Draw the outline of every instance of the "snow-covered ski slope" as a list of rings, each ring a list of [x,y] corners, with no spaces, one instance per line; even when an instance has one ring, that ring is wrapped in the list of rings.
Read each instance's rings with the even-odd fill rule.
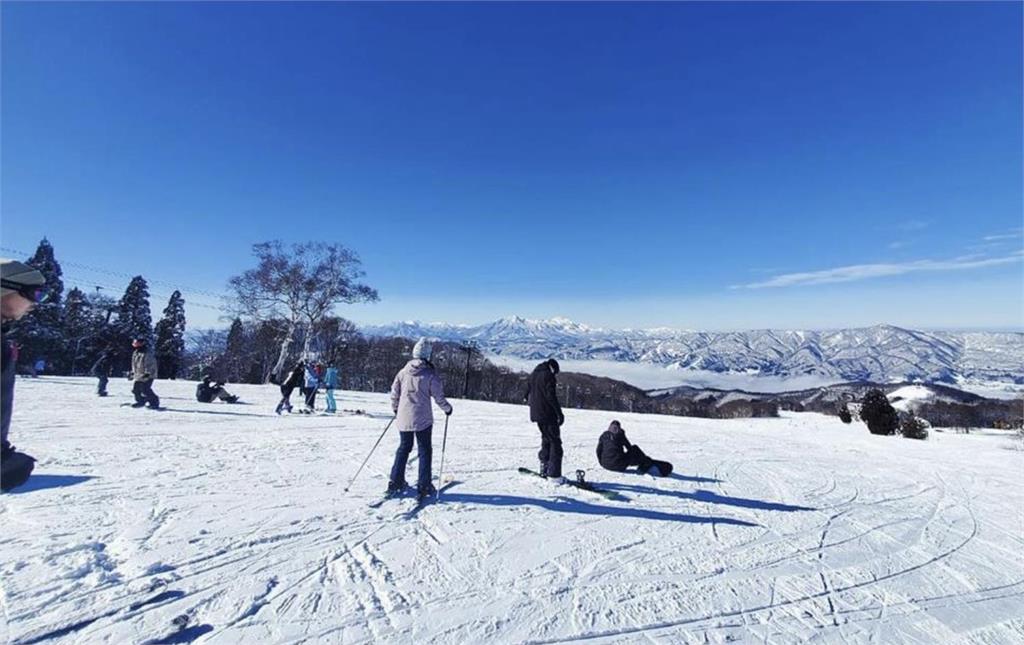
[[[934,435],[928,442],[870,436],[863,426],[812,414],[790,414],[781,419],[713,420],[618,414],[630,437],[652,455],[675,463],[677,474],[669,479],[603,472],[595,465],[594,444],[613,414],[569,409],[565,426],[566,469],[587,468],[589,479],[628,498],[620,503],[516,473],[516,466],[536,467],[537,433],[524,407],[455,400],[445,467],[455,482],[439,502],[407,517],[408,499],[367,508],[383,491],[397,436],[390,432],[349,494],[341,492],[385,425],[390,410],[385,395],[341,393],[339,407],[366,409],[372,416],[275,416],[276,387],[234,386],[248,405],[200,404],[193,400],[194,382],[157,382],[166,412],[118,407],[129,398],[127,381],[113,381],[109,399],[95,398],[92,379],[18,379],[12,441],[39,459],[35,476],[21,491],[0,497],[0,579],[3,589],[3,639],[16,643],[449,643],[658,642],[1012,643],[1024,641],[1024,453],[1011,434]],[[439,426],[434,440],[436,468],[442,443]]]

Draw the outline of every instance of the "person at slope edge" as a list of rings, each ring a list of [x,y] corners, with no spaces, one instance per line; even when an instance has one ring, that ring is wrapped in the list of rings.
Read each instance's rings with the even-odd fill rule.
[[[38,302],[44,297],[45,279],[41,272],[26,264],[14,260],[0,259],[0,421],[0,489],[7,491],[26,482],[34,469],[35,459],[29,455],[19,452],[7,441],[13,409],[13,400],[16,376],[15,353],[12,345],[6,337],[9,324],[21,319]]]
[[[445,399],[442,382],[431,362],[432,354],[432,344],[427,338],[420,338],[413,348],[412,358],[396,375],[391,390],[392,408],[396,416],[395,423],[400,433],[400,441],[391,471],[387,491],[388,496],[398,495],[407,487],[405,473],[414,438],[418,449],[417,497],[421,500],[436,493],[436,489],[432,484],[432,447],[431,438],[433,422],[431,399],[448,415],[452,415],[452,405]]]
[[[564,422],[564,416],[557,397],[556,376],[559,372],[559,363],[553,358],[538,364],[529,377],[525,399],[530,409],[530,420],[538,425],[541,435],[541,447],[538,454],[541,476],[561,482],[563,450],[560,434],[560,428]]]

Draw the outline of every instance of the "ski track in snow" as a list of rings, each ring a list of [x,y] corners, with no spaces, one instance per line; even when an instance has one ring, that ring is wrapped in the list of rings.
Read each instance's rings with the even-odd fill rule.
[[[1024,641],[1024,494],[1024,448],[1010,434],[956,435],[935,432],[927,443],[868,435],[865,427],[814,414],[786,414],[782,419],[712,420],[568,410],[563,430],[566,475],[582,466],[591,480],[627,498],[618,502],[516,473],[517,466],[535,467],[539,436],[524,407],[455,400],[444,474],[453,481],[438,502],[418,508],[408,497],[368,508],[383,492],[397,436],[387,435],[348,495],[342,492],[389,417],[385,395],[341,392],[338,405],[370,414],[339,416],[273,415],[277,387],[233,386],[249,406],[194,403],[194,383],[160,381],[155,388],[171,408],[160,412],[119,407],[130,396],[127,382],[115,381],[108,399],[94,397],[94,379],[18,379],[12,441],[40,460],[24,489],[0,497],[3,544],[0,557],[0,641],[23,645],[35,643],[455,643],[670,642],[1003,643]],[[631,439],[651,455],[673,461],[677,473],[666,479],[601,471],[594,460],[594,443],[612,418],[620,418]]]

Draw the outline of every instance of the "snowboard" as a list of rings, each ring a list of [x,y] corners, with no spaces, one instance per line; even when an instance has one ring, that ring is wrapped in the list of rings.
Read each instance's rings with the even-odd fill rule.
[[[583,470],[577,470],[577,480],[574,480],[566,478],[565,484],[579,489],[598,494],[607,499],[614,501],[628,501],[628,499],[616,492],[600,488],[584,480],[582,474]],[[546,480],[547,478],[537,472],[524,467],[518,467],[518,473],[532,475]]]

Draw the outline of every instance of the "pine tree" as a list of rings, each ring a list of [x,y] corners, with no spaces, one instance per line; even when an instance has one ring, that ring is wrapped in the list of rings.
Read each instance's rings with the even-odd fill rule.
[[[158,377],[176,379],[182,366],[185,343],[184,336],[186,323],[184,307],[184,300],[181,295],[180,291],[175,290],[170,297],[167,307],[163,311],[163,317],[156,326],[156,345],[155,350],[158,363]]]
[[[83,292],[77,288],[73,288],[68,294],[64,302],[62,321],[62,334],[67,347],[68,372],[73,375],[77,374],[83,367],[88,368],[95,353],[99,335],[102,331],[103,319],[98,317]]]
[[[240,382],[243,370],[243,366],[246,361],[245,338],[245,331],[241,319],[236,317],[233,321],[228,332],[226,348],[222,362],[224,373],[222,377],[234,382]]]
[[[21,354],[28,362],[33,362],[41,358],[54,364],[58,371],[64,371],[66,367],[66,343],[63,337],[61,320],[62,314],[61,302],[63,294],[62,270],[54,255],[54,250],[48,239],[44,238],[39,244],[35,254],[25,262],[40,271],[46,280],[43,289],[44,298],[18,324],[13,335],[21,347]]]
[[[898,415],[882,391],[875,389],[868,391],[863,400],[860,415],[867,425],[870,433],[880,435],[892,435],[896,433],[899,425]]]
[[[153,337],[151,312],[150,308],[148,286],[143,276],[135,276],[130,282],[125,292],[117,306],[117,321],[112,325],[111,342],[115,353],[117,366],[120,371],[127,369],[130,364],[131,348],[132,339],[143,339],[149,344]]]
[[[846,402],[843,402],[838,410],[838,415],[841,421],[845,424],[850,424],[852,421],[852,415]]]

